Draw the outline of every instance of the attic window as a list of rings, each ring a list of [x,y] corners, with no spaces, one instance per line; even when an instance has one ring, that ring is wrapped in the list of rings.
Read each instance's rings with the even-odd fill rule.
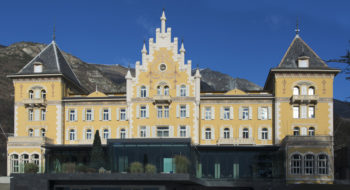
[[[34,73],[41,73],[42,71],[42,63],[38,62],[35,62],[34,65]]]
[[[298,58],[298,67],[301,68],[308,68],[309,66],[309,57],[305,56],[302,56]]]

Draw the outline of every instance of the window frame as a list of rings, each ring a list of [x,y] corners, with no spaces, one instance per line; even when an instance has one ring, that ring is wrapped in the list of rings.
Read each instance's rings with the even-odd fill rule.
[[[187,95],[187,89],[186,85],[181,85],[180,88],[180,96],[182,97],[186,97]]]
[[[206,128],[205,131],[205,139],[207,140],[211,140],[212,138],[212,132],[211,128]]]
[[[268,128],[262,128],[261,133],[261,139],[264,140],[268,140]]]
[[[102,120],[105,121],[109,121],[110,120],[109,115],[110,117],[110,112],[109,114],[110,109],[106,108],[103,108],[102,113]]]
[[[230,113],[230,107],[224,107],[223,110],[224,114],[223,112],[223,119],[226,120],[230,120],[230,116],[231,118]]]
[[[230,129],[226,127],[225,129],[224,127],[223,134],[223,138],[225,139],[229,139],[230,137]]]
[[[212,108],[210,107],[205,107],[205,120],[211,120],[212,116],[211,118],[212,112]]]
[[[249,107],[242,107],[242,120],[249,120]]]
[[[247,128],[243,128],[242,133],[242,138],[245,139],[249,139],[249,129]]]
[[[180,118],[186,118],[187,112],[187,106],[185,105],[180,105]]]
[[[157,129],[156,133],[158,138],[166,138],[170,136],[170,131],[169,126],[158,126]]]
[[[121,108],[120,111],[120,119],[121,121],[125,121],[126,119],[126,109],[125,108]]]
[[[69,140],[72,141],[76,140],[76,130],[74,129],[70,129],[69,132]]]
[[[86,140],[92,140],[92,130],[91,129],[87,129],[85,133],[85,136]]]
[[[180,133],[179,131],[180,137],[187,137],[187,127],[185,125],[181,125],[180,128]]]
[[[296,126],[293,128],[293,136],[300,136],[300,127]]]
[[[147,90],[146,86],[141,86],[140,89],[140,97],[144,98],[147,97]]]
[[[88,121],[92,121],[92,109],[86,109],[85,114],[85,120]]]
[[[147,106],[143,105],[144,106],[140,106],[140,118],[146,118],[147,116]]]
[[[146,126],[140,126],[140,137],[142,138],[146,138],[147,136],[147,130]]]
[[[290,158],[290,174],[294,175],[298,175],[302,174],[302,155],[300,154],[292,154]],[[297,156],[298,156],[298,158],[294,157]]]

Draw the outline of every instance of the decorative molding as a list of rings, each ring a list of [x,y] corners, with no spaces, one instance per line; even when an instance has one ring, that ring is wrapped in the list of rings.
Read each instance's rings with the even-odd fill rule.
[[[329,135],[332,136],[333,136],[333,102],[329,102],[331,103],[328,103],[329,108],[328,111],[329,114],[328,115],[329,121],[328,119],[329,128],[328,126],[329,130]]]
[[[59,144],[63,144],[62,140],[63,138],[63,134],[64,130],[63,132],[62,119],[62,105],[60,104],[58,105],[56,105],[56,143]]]

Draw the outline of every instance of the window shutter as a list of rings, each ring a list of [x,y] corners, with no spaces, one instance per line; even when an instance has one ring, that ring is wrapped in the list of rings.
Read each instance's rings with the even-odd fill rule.
[[[190,134],[191,130],[190,132],[190,126],[186,126],[186,137],[190,137],[191,136]]]
[[[205,128],[203,128],[202,133],[202,139],[205,139]]]
[[[86,129],[84,127],[82,136],[83,138],[81,139],[85,140],[85,133]]]
[[[101,122],[102,118],[102,108],[100,108],[99,113],[99,119]]]
[[[228,128],[230,129],[230,138],[233,138],[233,131],[232,127]]]
[[[233,120],[234,119],[234,115],[233,108],[231,105],[230,110],[230,120]]]
[[[210,139],[215,139],[215,129],[213,128],[211,128],[211,136],[212,138]]]
[[[177,128],[177,137],[180,137],[180,125],[178,125]]]
[[[260,126],[258,129],[258,139],[261,140],[262,138],[262,130]],[[259,115],[260,115],[260,114],[259,113]]]
[[[149,86],[146,86],[146,97],[149,97]]]
[[[110,122],[111,118],[111,108],[108,108],[108,116],[110,118],[108,118]]]
[[[146,118],[149,118],[149,105],[146,105]]]
[[[178,85],[176,85],[176,96],[180,96],[180,86]]]
[[[129,116],[128,108],[125,108],[125,119],[128,120]],[[119,114],[118,113],[118,115],[119,115]]]
[[[40,110],[39,109],[35,109],[34,114],[35,121],[39,121],[40,119]]]
[[[220,136],[218,137],[223,138],[224,137],[223,130],[225,128],[221,127],[220,130]]]
[[[301,130],[301,134],[302,136],[306,136],[307,134],[307,128],[306,127],[302,127]]]
[[[301,106],[301,114],[302,118],[307,118],[307,107],[305,106]]]
[[[136,118],[139,118],[140,114],[140,108],[138,104],[136,107]]]
[[[169,136],[170,138],[174,137],[174,127],[173,126],[169,126]]]
[[[206,119],[205,118],[205,110],[203,106],[201,114],[202,120]]]
[[[82,111],[82,120],[85,121],[85,107]]]
[[[177,118],[181,115],[180,114],[179,112],[180,112],[179,108],[180,110],[179,105],[177,105],[176,110],[176,116]]]
[[[257,117],[258,115],[258,120],[261,120],[261,107],[258,107],[258,112]]]
[[[272,138],[272,133],[271,128],[268,128],[268,140],[271,140]]]
[[[220,118],[221,120],[224,119],[224,108],[222,107],[220,107]]]
[[[74,109],[75,121],[79,120],[78,119],[78,114],[77,109]]]
[[[251,121],[252,117],[252,109],[250,105],[249,107],[249,118]]]
[[[150,128],[149,126],[146,126],[146,137],[151,137]]]
[[[94,119],[94,109],[91,109],[91,118],[93,122]]]
[[[249,127],[249,138],[252,138],[253,137],[252,128],[253,127]]]
[[[190,105],[186,104],[186,117],[188,118],[190,114],[190,111],[189,106]]]
[[[215,118],[215,107],[213,107],[215,106],[211,107],[211,119],[214,120]]]
[[[186,96],[189,96],[189,87],[190,86],[186,85]]]
[[[239,110],[239,119],[242,120],[242,107],[240,107]]]
[[[153,137],[157,137],[156,132],[156,126],[152,126],[152,135]]]
[[[120,118],[119,109],[119,108],[116,108],[116,120],[120,121],[119,120]]]
[[[270,107],[272,106],[268,107],[268,119],[271,120],[272,118],[272,107]]]
[[[307,87],[306,86],[302,86],[301,89],[301,95],[307,95]]]
[[[68,134],[69,136],[69,129],[66,129],[66,136],[65,140],[68,141],[69,140],[68,136],[69,138]]]
[[[140,97],[140,87],[137,87],[137,97]]]
[[[69,121],[69,109],[67,107],[66,112],[66,121]]]
[[[242,128],[240,126],[239,131],[239,138],[242,138]]]

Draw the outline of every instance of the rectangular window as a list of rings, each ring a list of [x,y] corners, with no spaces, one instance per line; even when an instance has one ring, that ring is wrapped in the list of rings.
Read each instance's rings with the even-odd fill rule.
[[[169,137],[169,127],[157,127],[157,137]]]
[[[144,137],[142,138],[147,137],[147,131],[146,133],[147,129],[146,131],[146,126],[141,126],[140,129],[140,137]]]
[[[72,108],[69,112],[69,120],[71,121],[75,121],[76,120],[75,116],[76,116],[74,108],[73,110]]]
[[[293,118],[299,118],[299,107],[298,106],[294,106],[293,109]]]
[[[210,120],[211,118],[211,107],[206,107],[205,110],[205,118],[206,120]]]
[[[109,119],[109,109],[103,109],[103,119],[104,121],[108,121]]]
[[[307,106],[301,106],[301,118],[307,118]]]
[[[164,118],[169,118],[169,106],[164,106]]]
[[[180,116],[181,118],[185,118],[186,116],[186,105],[181,105],[180,108]]]
[[[46,120],[46,111],[47,110],[43,109],[41,111],[41,120],[44,121]]]
[[[69,140],[75,140],[76,134],[75,135],[75,130],[73,129],[71,129],[69,133]]]
[[[163,114],[163,107],[161,106],[157,106],[157,116],[158,118],[162,118]]]
[[[224,115],[224,120],[229,120],[230,118],[230,108],[229,107],[225,107],[224,110],[224,111],[223,115],[224,113],[223,117]]]
[[[91,121],[92,119],[92,110],[91,109],[87,109],[86,112],[86,119],[87,121]]]
[[[86,134],[86,138],[87,140],[91,140],[92,138],[92,130],[91,129],[87,129]]]
[[[180,126],[180,137],[186,137],[186,126]]]
[[[309,109],[308,112],[309,119],[310,118],[315,118],[315,107],[313,106],[311,106],[307,109]]]
[[[122,108],[121,110],[120,108],[120,120],[125,121],[126,119],[126,109]]]
[[[262,120],[266,120],[268,117],[268,108],[266,107],[261,107],[260,110],[260,119]]]
[[[141,106],[140,109],[140,117],[142,118],[146,118],[146,114],[147,110],[146,112],[146,106]]]
[[[247,107],[243,107],[242,112],[242,119],[244,120],[248,120],[249,118],[249,108]]]
[[[29,121],[33,121],[33,109],[29,109],[28,112],[28,119]]]

